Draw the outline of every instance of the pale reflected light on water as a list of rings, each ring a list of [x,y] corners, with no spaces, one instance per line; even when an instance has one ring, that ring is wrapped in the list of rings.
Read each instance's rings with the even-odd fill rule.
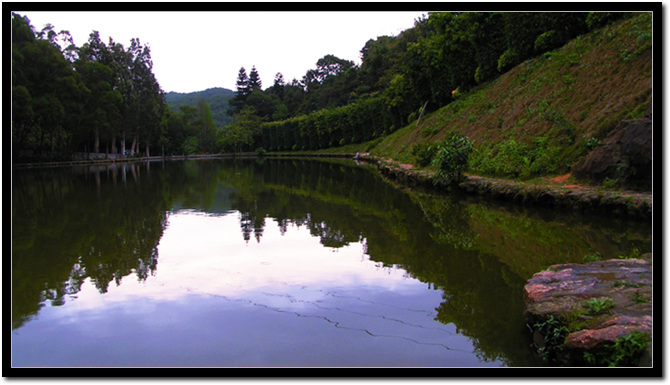
[[[389,291],[423,290],[427,285],[408,277],[406,271],[397,267],[385,267],[369,259],[365,252],[365,240],[338,248],[325,247],[320,243],[320,239],[311,235],[305,226],[292,225],[282,235],[275,221],[266,217],[264,234],[261,240],[244,241],[239,230],[239,213],[234,212],[224,216],[215,215],[189,210],[184,210],[169,215],[166,229],[158,246],[159,266],[153,277],[139,283],[134,276],[123,277],[123,284],[109,289],[109,301],[125,302],[131,297],[144,297],[154,300],[176,300],[194,293],[219,296],[233,299],[262,293],[272,296],[284,295],[286,290],[299,288],[314,301],[326,295],[323,291],[332,288],[358,286],[366,286]],[[90,284],[77,294],[78,307],[91,308],[102,305],[98,291]],[[291,306],[300,306],[301,301],[293,301]]]
[[[299,366],[482,366],[468,339],[458,334],[454,325],[443,325],[434,320],[442,293],[412,278],[404,269],[373,262],[365,252],[365,239],[339,248],[327,247],[304,226],[291,224],[283,233],[273,219],[266,217],[263,238],[244,241],[240,232],[239,212],[213,216],[192,210],[183,210],[168,215],[168,223],[158,246],[159,264],[152,277],[140,281],[132,273],[102,296],[88,278],[77,294],[67,298],[65,306],[43,308],[40,317],[15,333],[14,340],[23,343],[15,348],[14,363],[65,366]],[[30,349],[61,348],[60,354],[30,358]],[[132,344],[133,336],[141,341],[141,350]],[[28,341],[22,340],[23,333],[28,335]]]
[[[623,255],[636,248],[645,253],[651,249],[651,224],[604,217],[572,215],[554,210],[528,210],[433,193],[401,190],[383,180],[376,170],[345,160],[224,159],[215,161],[194,161],[14,170],[12,177],[12,316],[11,357],[12,367],[534,367],[545,365],[534,350],[523,316],[523,285],[532,274],[556,263],[580,262],[586,254]]]

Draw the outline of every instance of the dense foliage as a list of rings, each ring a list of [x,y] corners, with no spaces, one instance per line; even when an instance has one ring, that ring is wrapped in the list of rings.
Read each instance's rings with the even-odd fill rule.
[[[228,113],[228,102],[234,95],[233,91],[223,88],[215,87],[200,91],[188,93],[168,92],[165,95],[165,99],[168,106],[172,111],[178,111],[181,106],[188,106],[193,107],[197,106],[201,99],[209,104],[214,122],[219,126],[224,126],[228,124],[232,121],[232,117]]]
[[[433,161],[437,167],[437,180],[444,184],[460,182],[464,172],[468,170],[469,157],[473,150],[473,146],[471,140],[467,137],[457,133],[453,133],[450,137],[442,143],[437,146],[437,150]]]
[[[149,47],[141,44],[139,39],[132,39],[128,49],[110,39],[108,44],[102,42],[97,31],[91,33],[87,42],[81,47],[75,47],[68,31],[55,32],[49,24],[40,33],[35,32],[27,18],[12,13],[12,142],[14,159],[57,159],[70,157],[76,152],[93,152],[123,153],[127,150],[131,155],[142,151],[147,155],[161,140],[161,122],[165,112],[164,95],[152,72],[153,65]]]
[[[66,159],[78,152],[122,154],[185,154],[269,150],[312,150],[365,141],[385,135],[455,100],[458,94],[493,79],[526,59],[561,46],[574,37],[623,17],[626,13],[526,12],[435,12],[415,21],[414,27],[393,36],[380,36],[367,42],[361,50],[361,65],[329,54],[323,57],[301,78],[288,82],[278,72],[272,85],[263,89],[257,69],[253,65],[248,74],[244,67],[238,71],[236,91],[219,102],[209,99],[173,108],[167,106],[164,93],[154,77],[149,47],[134,38],[127,49],[112,39],[106,45],[95,30],[83,47],[75,47],[67,30],[57,34],[49,24],[38,33],[27,18],[12,14],[12,140],[14,160]],[[221,119],[223,106],[227,101],[228,119]],[[211,109],[215,104],[216,120]]]
[[[254,69],[248,77],[243,67],[238,74],[237,92],[230,112],[239,120],[247,120],[254,115],[258,126],[248,125],[251,132],[237,148],[241,150],[312,150],[365,141],[387,134],[420,118],[422,113],[433,111],[455,100],[459,93],[464,93],[481,83],[490,81],[527,59],[559,47],[575,37],[628,14],[563,12],[542,13],[468,12],[463,13],[435,12],[415,21],[414,27],[394,36],[382,36],[369,40],[361,50],[362,63],[358,66],[329,54],[317,61],[315,69],[309,70],[301,80],[294,79],[286,84],[281,73],[277,74],[273,85],[265,90],[253,86],[252,76]],[[252,108],[246,114],[240,114],[246,108]]]

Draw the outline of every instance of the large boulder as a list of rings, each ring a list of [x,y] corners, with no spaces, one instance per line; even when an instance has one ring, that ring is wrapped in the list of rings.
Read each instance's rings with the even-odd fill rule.
[[[572,173],[575,178],[592,183],[599,184],[608,178],[618,181],[619,186],[630,189],[651,191],[652,173],[652,120],[650,116],[641,119],[627,120],[622,122],[595,148],[585,157],[573,166]]]
[[[567,333],[560,350],[577,357],[583,357],[583,353],[594,351],[615,343],[619,338],[627,336],[636,331],[652,335],[652,265],[649,260],[652,254],[645,254],[642,259],[615,259],[578,264],[555,265],[542,272],[535,274],[525,285],[526,305],[525,317],[529,326],[534,329],[534,340],[541,349],[546,341],[539,326],[549,320],[556,320],[566,327]],[[591,305],[599,301],[608,301],[612,304],[601,312],[593,312]],[[647,356],[650,351],[650,344],[647,348]]]

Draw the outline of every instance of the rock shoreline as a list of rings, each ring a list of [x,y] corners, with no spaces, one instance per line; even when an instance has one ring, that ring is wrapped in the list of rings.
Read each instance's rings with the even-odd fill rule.
[[[585,352],[594,352],[615,344],[618,339],[639,332],[648,334],[649,341],[644,350],[640,354],[638,366],[651,366],[652,358],[652,287],[653,281],[652,254],[645,254],[639,259],[615,259],[578,264],[564,264],[551,266],[546,270],[535,274],[528,282],[524,288],[526,304],[525,316],[527,323],[534,333],[533,338],[537,347],[542,350],[548,343],[547,330],[542,330],[541,325],[551,319],[558,321],[567,335],[559,348],[563,356],[562,360],[571,363],[582,360]]]
[[[508,201],[526,205],[532,205],[573,210],[583,212],[592,212],[610,215],[634,217],[642,219],[652,219],[653,202],[651,193],[628,191],[612,191],[589,187],[560,187],[537,185],[520,182],[474,176],[466,176],[465,180],[458,184],[458,192],[471,195],[480,196],[487,199]],[[376,164],[381,174],[408,187],[417,187],[436,188],[433,176],[428,172],[412,169],[411,165],[401,165],[387,159],[366,155],[359,159]]]

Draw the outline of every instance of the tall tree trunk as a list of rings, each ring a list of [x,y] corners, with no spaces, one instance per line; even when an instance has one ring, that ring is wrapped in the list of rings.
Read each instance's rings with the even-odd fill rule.
[[[130,149],[130,156],[134,156],[135,151],[136,143],[137,136],[134,136],[133,139]]]
[[[50,157],[52,160],[54,155],[55,149],[55,136],[52,130],[50,141]]]
[[[116,158],[116,141],[114,136],[112,136],[111,141],[111,153],[112,153],[114,158]]]
[[[94,133],[95,131],[94,146],[94,150],[93,152],[97,154],[98,152],[99,154],[99,130],[96,126]]]
[[[125,131],[124,131],[122,136],[121,145],[121,155],[125,157]]]

